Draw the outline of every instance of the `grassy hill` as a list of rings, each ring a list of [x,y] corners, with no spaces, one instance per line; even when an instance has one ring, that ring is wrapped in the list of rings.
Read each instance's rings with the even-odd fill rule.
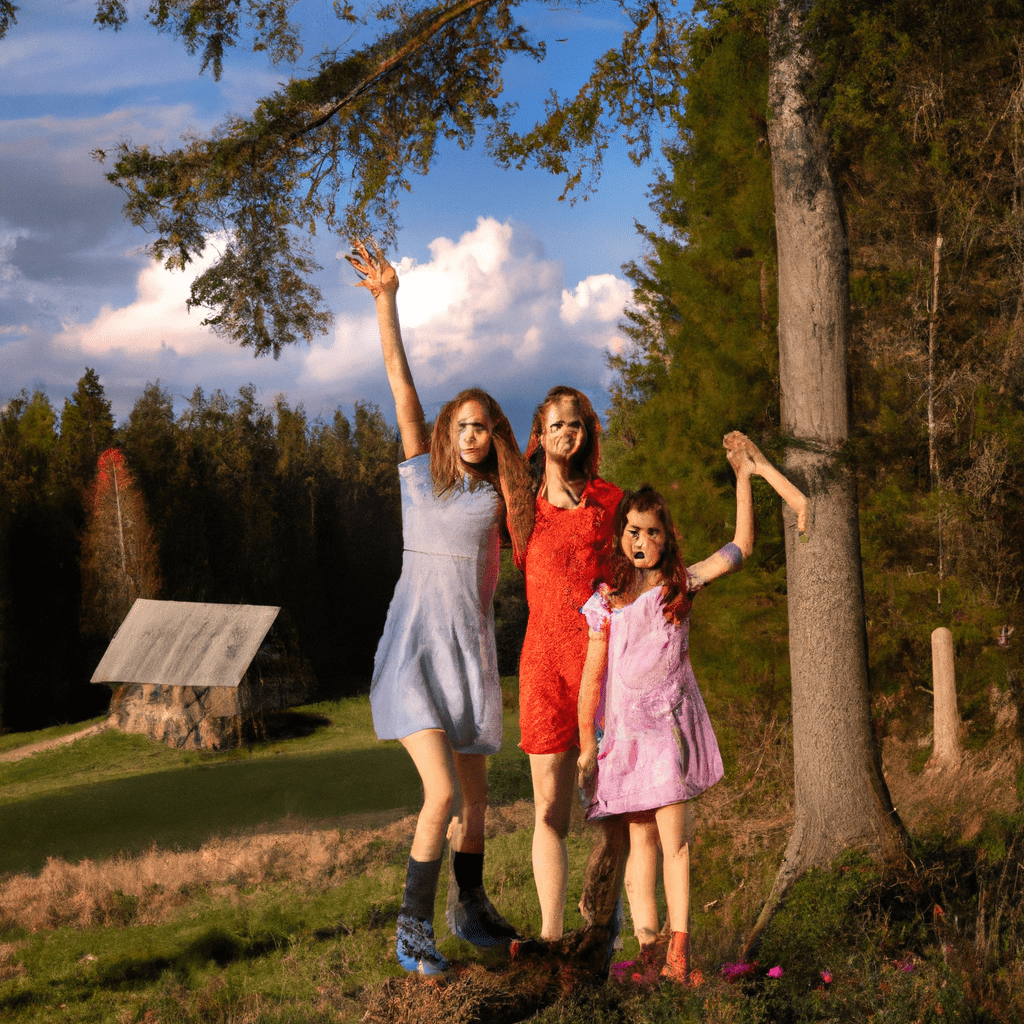
[[[801,882],[769,930],[754,964],[737,964],[738,953],[778,866],[792,820],[789,739],[785,724],[737,709],[722,730],[738,736],[727,779],[699,801],[693,857],[693,951],[705,984],[689,992],[665,987],[648,993],[610,983],[596,992],[570,985],[545,1009],[516,998],[523,978],[507,968],[503,954],[482,955],[447,932],[442,916],[447,881],[442,877],[436,922],[440,946],[457,968],[439,985],[404,977],[394,958],[393,935],[420,786],[399,745],[374,741],[365,697],[303,708],[276,725],[281,737],[226,755],[177,752],[135,737],[108,732],[0,765],[0,1014],[6,1022],[105,1021],[154,1024],[385,1020],[621,1022],[668,1021],[1019,1021],[1024,1011],[1024,948],[1017,745],[1011,741],[973,755],[957,776],[916,775],[909,766],[920,762],[915,745],[886,742],[886,769],[897,806],[918,841],[914,863],[879,870],[854,856]],[[498,907],[529,936],[540,929],[530,859],[529,771],[510,706],[504,750],[492,760],[486,881]],[[580,922],[573,906],[590,840],[581,820],[572,829],[569,928]],[[0,739],[0,755],[45,737],[28,734]],[[624,957],[636,950],[627,918]]]

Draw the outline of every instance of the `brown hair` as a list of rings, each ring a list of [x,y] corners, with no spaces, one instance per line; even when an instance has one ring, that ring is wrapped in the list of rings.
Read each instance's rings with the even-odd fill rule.
[[[545,454],[539,441],[544,431],[545,419],[548,409],[561,399],[568,398],[576,403],[587,434],[586,442],[573,458],[573,468],[580,470],[589,481],[596,477],[599,459],[599,437],[601,425],[590,401],[584,393],[572,387],[559,385],[552,388],[535,410],[530,439],[525,456],[532,468],[537,482],[543,475]]]
[[[507,523],[517,564],[521,565],[534,520],[534,489],[530,472],[521,454],[509,421],[494,398],[480,388],[470,388],[462,391],[443,406],[434,423],[430,449],[430,463],[435,495],[443,497],[462,481],[465,474],[493,485],[505,503]],[[480,403],[491,426],[491,449],[484,462],[473,465],[462,460],[456,439],[458,411],[467,400]]]
[[[677,537],[667,505],[661,494],[647,484],[637,490],[626,493],[617,505],[607,552],[608,580],[613,595],[621,594],[633,584],[639,571],[633,561],[623,552],[621,541],[626,528],[629,512],[654,512],[659,518],[665,537],[664,549],[658,565],[668,589],[663,601],[666,607],[677,601],[676,615],[683,619],[688,612],[692,603],[688,596],[688,575],[678,545]]]

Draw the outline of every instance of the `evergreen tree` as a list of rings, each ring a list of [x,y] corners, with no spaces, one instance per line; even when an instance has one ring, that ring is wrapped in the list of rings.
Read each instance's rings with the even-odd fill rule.
[[[0,726],[11,731],[36,728],[77,717],[92,710],[96,696],[84,683],[84,655],[79,635],[80,579],[78,569],[78,525],[81,520],[80,490],[66,486],[60,459],[60,441],[55,432],[56,414],[46,395],[38,391],[29,397],[24,391],[0,412],[0,716]]]
[[[88,367],[71,397],[65,401],[61,415],[59,443],[57,449],[63,475],[69,486],[85,490],[96,471],[100,454],[112,445],[114,437],[114,422],[110,405],[96,371]]]

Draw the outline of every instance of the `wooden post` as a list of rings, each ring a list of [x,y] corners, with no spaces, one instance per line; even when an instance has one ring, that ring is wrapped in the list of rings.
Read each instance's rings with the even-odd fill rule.
[[[959,738],[960,721],[957,705],[953,651],[953,640],[951,630],[940,626],[931,634],[933,669],[933,751],[930,764],[937,768],[955,768],[959,766],[962,756]]]

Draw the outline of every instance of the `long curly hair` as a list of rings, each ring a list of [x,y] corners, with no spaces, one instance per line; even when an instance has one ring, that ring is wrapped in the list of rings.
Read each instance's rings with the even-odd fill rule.
[[[602,427],[590,401],[584,393],[572,387],[560,385],[552,388],[535,410],[530,438],[525,456],[531,467],[537,486],[543,476],[545,453],[541,445],[547,413],[550,407],[561,399],[568,398],[576,403],[587,434],[587,440],[573,458],[571,467],[590,480],[597,476],[599,457],[599,437]]]
[[[443,497],[459,484],[467,473],[474,479],[487,482],[494,486],[504,501],[508,528],[517,564],[521,561],[533,527],[534,515],[534,488],[531,474],[520,451],[509,421],[494,398],[480,388],[470,388],[462,391],[443,406],[434,423],[431,441],[431,473],[435,495]],[[491,449],[485,461],[474,465],[464,461],[459,451],[457,413],[466,401],[476,401],[481,405],[491,426]]]
[[[612,595],[622,594],[635,583],[639,570],[632,559],[622,549],[622,538],[626,530],[628,514],[632,511],[640,513],[653,512],[658,516],[665,538],[664,548],[658,565],[668,589],[663,601],[666,607],[676,602],[676,612],[681,619],[688,613],[692,602],[688,596],[688,575],[679,549],[677,536],[667,504],[663,496],[646,483],[637,490],[625,494],[617,506],[607,550],[608,580]]]

